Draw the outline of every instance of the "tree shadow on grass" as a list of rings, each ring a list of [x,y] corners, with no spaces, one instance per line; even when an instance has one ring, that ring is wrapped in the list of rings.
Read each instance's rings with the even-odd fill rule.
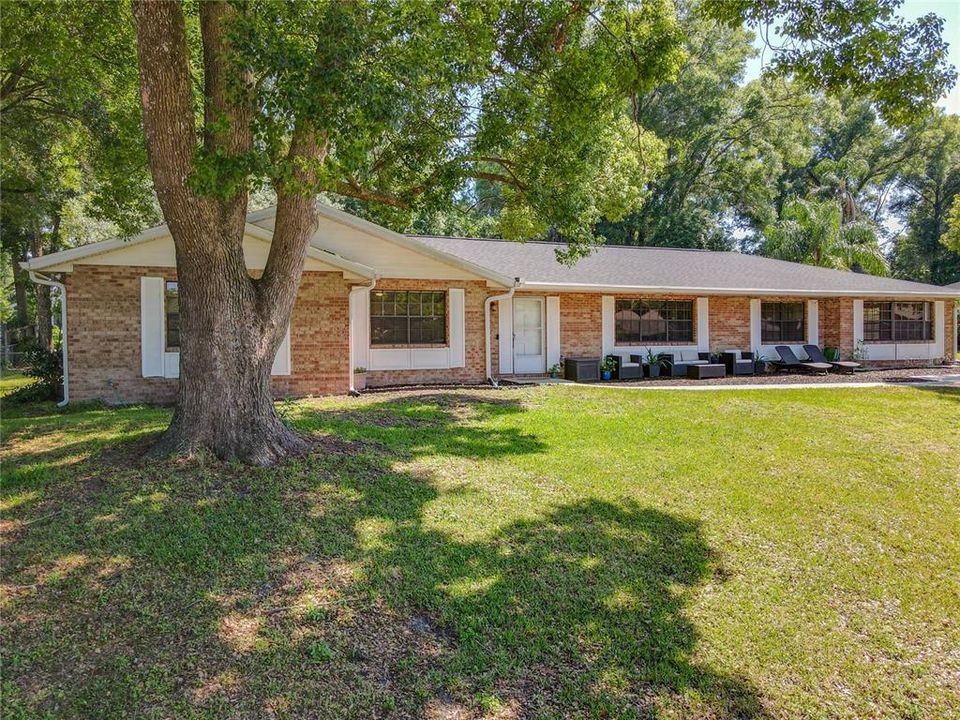
[[[523,411],[522,405],[483,394],[440,393],[388,399],[336,413],[295,405],[290,418],[302,428],[319,431],[318,450],[310,458],[269,470],[221,465],[162,465],[105,469],[104,483],[57,522],[31,523],[33,508],[13,509],[15,530],[3,572],[9,595],[6,609],[7,709],[72,717],[116,717],[134,714],[216,717],[368,717],[477,716],[492,705],[513,716],[653,716],[660,710],[717,717],[752,717],[762,715],[758,693],[749,683],[692,661],[698,634],[683,612],[692,592],[711,575],[716,564],[696,522],[630,502],[609,503],[586,498],[504,526],[483,539],[459,540],[424,523],[424,508],[441,497],[429,474],[406,470],[407,462],[440,454],[457,458],[490,459],[548,451],[539,439],[519,429],[490,426],[489,420]],[[78,473],[98,468],[94,457]]]

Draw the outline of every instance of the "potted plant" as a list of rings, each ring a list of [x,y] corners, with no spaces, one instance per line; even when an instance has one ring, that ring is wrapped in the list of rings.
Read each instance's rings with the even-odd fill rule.
[[[663,360],[659,354],[648,348],[646,355],[646,362],[648,366],[648,373],[650,378],[657,378],[660,376],[660,372]]]
[[[355,390],[360,391],[364,390],[366,387],[366,368],[357,366],[353,369],[353,386]]]
[[[753,354],[755,373],[759,375],[766,373],[767,367],[768,357],[756,349]]]
[[[867,347],[863,340],[858,340],[854,349],[852,357],[854,361],[864,363],[869,360],[869,352]]]
[[[838,347],[832,346],[828,346],[823,348],[823,353],[828,362],[832,362],[839,361],[840,357],[840,351]]]
[[[560,377],[562,369],[560,363],[556,363],[547,370],[549,378],[556,378]]]
[[[612,375],[617,366],[616,362],[612,357],[608,356],[602,362],[600,367],[602,380],[609,381],[612,379]]]

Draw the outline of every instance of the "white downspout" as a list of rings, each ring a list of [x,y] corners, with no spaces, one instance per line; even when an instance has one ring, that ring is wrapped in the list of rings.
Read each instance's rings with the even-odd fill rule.
[[[29,271],[29,278],[35,283],[48,286],[59,290],[61,299],[61,344],[63,375],[63,400],[57,404],[60,407],[65,407],[69,401],[69,383],[67,331],[67,298],[64,283],[57,282],[41,276],[35,271]]]
[[[352,298],[354,293],[367,292],[371,291],[377,286],[378,276],[374,276],[368,285],[355,286],[351,288],[348,298],[348,348],[350,368],[349,369],[349,394],[353,396],[360,395],[354,386],[354,340],[353,329]]]
[[[515,278],[514,285],[508,292],[502,294],[486,297],[484,305],[484,322],[485,332],[484,336],[485,352],[485,366],[487,382],[496,387],[500,385],[493,377],[491,365],[492,360],[491,337],[491,307],[493,302],[512,298],[517,288],[521,283],[520,278]]]

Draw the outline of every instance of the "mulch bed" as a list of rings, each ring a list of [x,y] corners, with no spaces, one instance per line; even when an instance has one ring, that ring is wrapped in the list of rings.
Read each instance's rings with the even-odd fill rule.
[[[960,375],[960,366],[929,366],[925,367],[885,369],[870,369],[851,374],[831,373],[824,375],[816,375],[800,373],[769,373],[759,376],[730,376],[723,378],[696,380],[680,377],[666,377],[614,383],[623,386],[634,386],[659,384],[670,385],[768,385],[801,383],[808,384],[831,383],[848,383],[852,384],[886,382],[894,384],[906,382],[919,381],[928,376]]]

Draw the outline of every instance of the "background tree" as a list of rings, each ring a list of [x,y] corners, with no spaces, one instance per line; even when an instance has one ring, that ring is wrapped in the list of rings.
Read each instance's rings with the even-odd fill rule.
[[[899,195],[893,206],[893,210],[907,228],[894,242],[891,253],[891,263],[896,275],[943,285],[960,279],[960,254],[949,246],[949,227],[948,214],[960,191],[960,117],[953,115],[939,115],[914,130],[921,149],[899,175]]]
[[[869,219],[858,219],[846,221],[844,208],[839,199],[809,200],[793,197],[785,205],[781,218],[764,229],[764,254],[775,258],[843,270],[863,271],[878,275],[887,274],[886,262],[877,241],[876,228]]]
[[[0,201],[0,237],[12,270],[17,324],[26,324],[30,310],[35,314],[37,341],[48,348],[51,340],[50,287],[30,283],[19,262],[58,250],[75,240],[70,231],[79,224],[110,219],[113,231],[133,230],[157,218],[140,135],[134,48],[129,15],[124,6],[109,6],[114,13],[103,13],[104,5],[91,2],[61,3],[6,3],[0,25],[0,149],[3,158]]]
[[[597,227],[597,233],[610,243],[632,245],[665,245],[683,247],[727,247],[728,240],[722,226],[723,199],[720,178],[726,168],[728,143],[740,118],[739,85],[745,61],[753,52],[750,33],[740,28],[717,27],[716,22],[698,13],[695,3],[678,3],[679,22],[684,34],[685,59],[674,79],[660,83],[639,98],[629,110],[637,122],[652,131],[667,144],[667,162],[651,183],[649,196],[641,208],[620,221],[602,220]]]
[[[941,242],[946,248],[954,253],[960,254],[960,203],[955,196],[947,217],[947,230],[941,238]]]

